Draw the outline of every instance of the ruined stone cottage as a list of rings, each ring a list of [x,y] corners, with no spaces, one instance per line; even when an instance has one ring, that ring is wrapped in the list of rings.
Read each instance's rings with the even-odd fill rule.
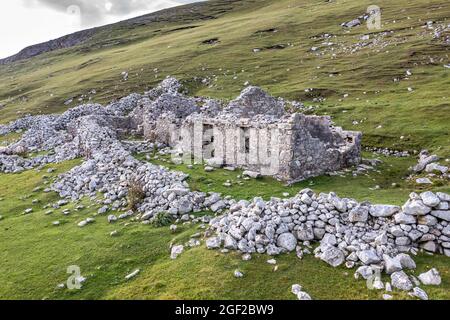
[[[181,161],[188,163],[192,161],[199,163],[205,162],[213,166],[222,166],[242,168],[289,182],[299,181],[311,177],[357,165],[361,159],[361,132],[343,131],[341,127],[334,127],[328,116],[310,116],[297,113],[292,114],[285,111],[286,103],[283,99],[276,99],[257,87],[245,88],[238,98],[225,105],[215,100],[187,97],[176,92],[159,95],[158,109],[144,111],[137,117],[142,120],[141,126],[143,133],[149,139],[166,143],[177,150]]]

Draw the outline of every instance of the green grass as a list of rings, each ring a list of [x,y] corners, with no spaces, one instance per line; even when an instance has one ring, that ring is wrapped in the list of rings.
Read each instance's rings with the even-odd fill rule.
[[[57,195],[52,193],[45,194],[41,191],[33,192],[36,187],[45,188],[44,181],[51,181],[59,174],[78,164],[80,160],[50,166],[58,169],[53,173],[31,171],[15,174],[0,174],[0,212],[4,217],[0,222],[0,283],[0,299],[295,299],[289,290],[292,284],[299,283],[316,299],[380,299],[383,292],[369,291],[364,281],[353,279],[353,272],[342,267],[335,269],[309,255],[300,261],[292,254],[277,257],[279,269],[273,273],[272,266],[264,262],[270,257],[263,255],[253,255],[252,261],[244,262],[237,253],[223,254],[205,249],[205,245],[185,251],[175,262],[169,259],[169,243],[179,244],[184,243],[195,233],[201,231],[198,225],[180,226],[176,235],[169,232],[168,227],[156,228],[129,220],[112,224],[108,223],[105,215],[101,216],[96,215],[98,206],[83,200],[85,209],[63,216],[60,208],[50,215],[45,215],[44,205],[58,200]],[[432,299],[449,299],[450,278],[448,258],[440,256],[424,256],[417,257],[418,267],[415,274],[436,266],[441,273],[443,282],[440,287],[424,287]],[[70,265],[77,265],[87,279],[81,290],[56,289],[58,283],[65,283],[69,275],[66,271]],[[78,228],[77,223],[87,217],[96,217],[94,223],[83,228]],[[123,277],[138,268],[142,272],[134,279],[127,281]],[[234,278],[233,273],[237,267],[244,272],[245,276],[242,280]],[[31,206],[34,210],[33,214],[23,215],[23,211]],[[407,295],[395,291],[395,298],[406,299]],[[248,190],[248,196],[256,196],[259,188],[254,187],[253,194]],[[114,238],[108,234],[116,229],[120,234]],[[38,204],[32,205],[33,198],[40,200]],[[60,226],[51,225],[56,220],[61,222]],[[72,209],[78,204],[69,204],[67,208]]]
[[[23,133],[18,133],[14,132],[6,135],[0,136],[0,146],[6,146],[13,143],[17,141],[21,138],[22,134]]]
[[[175,22],[167,20],[136,26],[120,24],[104,30],[83,45],[49,53],[24,61],[0,67],[0,102],[2,106],[0,123],[6,123],[27,114],[59,113],[78,104],[78,97],[95,89],[92,102],[106,103],[134,92],[143,92],[170,75],[177,77],[189,88],[191,94],[231,99],[238,95],[246,81],[264,88],[274,95],[299,100],[318,107],[316,113],[331,115],[336,123],[347,129],[363,131],[363,145],[410,150],[428,149],[445,158],[450,158],[449,119],[449,70],[442,66],[448,63],[449,47],[436,40],[422,37],[424,23],[430,20],[450,24],[450,2],[441,0],[392,1],[384,0],[376,2],[383,10],[381,32],[393,30],[394,34],[388,37],[394,43],[385,47],[365,48],[354,53],[340,49],[355,45],[361,35],[371,33],[364,26],[348,30],[341,29],[340,24],[363,14],[372,1],[271,0],[239,1],[213,0],[197,15],[180,15]],[[175,262],[169,259],[169,243],[182,243],[199,230],[197,226],[180,226],[180,231],[173,236],[167,228],[156,228],[129,220],[110,225],[105,216],[96,216],[97,205],[84,200],[85,209],[63,216],[60,209],[47,216],[42,206],[59,200],[55,193],[32,192],[37,187],[43,189],[59,174],[78,164],[80,159],[53,166],[58,170],[51,174],[34,170],[17,174],[0,174],[0,276],[0,299],[295,299],[289,290],[292,284],[299,283],[316,299],[380,299],[382,292],[367,291],[365,281],[353,279],[351,270],[332,268],[309,255],[300,261],[292,254],[278,257],[279,271],[273,272],[264,255],[254,255],[251,261],[245,262],[235,253],[225,255],[200,247],[186,251]],[[415,158],[399,159],[381,157],[383,164],[374,172],[355,177],[348,173],[343,177],[318,177],[287,187],[271,178],[237,182],[240,171],[232,172],[222,170],[206,173],[199,165],[191,169],[161,161],[156,163],[191,174],[188,182],[194,190],[214,191],[240,199],[250,199],[258,195],[266,199],[288,192],[291,196],[307,186],[318,192],[336,191],[339,196],[377,203],[403,204],[411,191],[431,190],[450,192],[448,181],[432,187],[419,187],[404,180]],[[450,269],[447,257],[422,255],[416,258],[418,265],[417,274],[434,266],[441,272],[443,283],[438,287],[424,287],[432,299],[450,299]],[[55,289],[68,278],[67,266],[78,265],[87,280],[82,290]],[[324,33],[336,35],[336,58],[316,36]],[[256,55],[251,49],[289,43],[293,45],[281,50],[264,50]],[[0,137],[0,146],[20,139],[20,133]],[[77,222],[95,216],[95,223],[79,229]],[[125,281],[124,277],[138,267],[142,272],[133,280]],[[394,83],[392,78],[403,77],[409,68],[413,73],[412,77]],[[233,272],[237,267],[245,273],[244,279],[234,279]],[[200,42],[217,37],[221,43],[206,46]],[[323,55],[317,56],[309,51],[312,46],[318,46]],[[129,81],[122,81],[121,71],[129,71]],[[211,78],[211,86],[200,83],[202,78]],[[277,33],[257,32],[276,27]],[[232,188],[222,186],[227,179],[233,182]],[[396,292],[394,298],[403,299],[408,295]],[[32,206],[33,214],[23,215],[23,211]],[[327,99],[322,102],[312,101],[317,95]],[[199,19],[200,15],[217,17],[209,20]],[[75,98],[71,105],[63,105],[68,98]],[[109,235],[114,229],[120,233],[116,238]],[[311,94],[304,91],[308,88],[315,88]],[[60,226],[51,225],[56,220],[61,222]],[[72,210],[76,203],[66,206]]]

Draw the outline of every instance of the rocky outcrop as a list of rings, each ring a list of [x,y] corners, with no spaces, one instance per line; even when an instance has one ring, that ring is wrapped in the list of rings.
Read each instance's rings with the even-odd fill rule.
[[[4,59],[0,59],[0,65],[7,64],[22,60],[27,59],[52,51],[61,49],[68,48],[78,45],[84,42],[90,38],[96,33],[96,29],[88,29],[71,34],[52,40],[38,44],[27,47],[22,50],[18,53],[12,56],[8,57]]]

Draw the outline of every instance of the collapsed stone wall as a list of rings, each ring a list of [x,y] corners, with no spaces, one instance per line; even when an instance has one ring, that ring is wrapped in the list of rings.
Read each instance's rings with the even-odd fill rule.
[[[139,120],[129,115],[138,114],[144,109],[158,107],[152,102],[160,92],[172,92],[173,81],[169,81],[144,96],[132,95],[105,107],[97,105],[85,105],[70,110],[61,115],[28,117],[0,127],[0,134],[7,134],[19,129],[27,130],[22,139],[0,151],[0,172],[18,172],[43,164],[81,157],[85,158],[82,164],[61,175],[48,191],[57,191],[62,198],[74,200],[87,196],[104,204],[99,213],[111,210],[126,210],[129,204],[127,196],[133,184],[139,185],[144,194],[142,201],[137,207],[136,218],[147,222],[160,212],[167,212],[177,219],[195,212],[207,210],[221,215],[211,220],[207,247],[235,249],[249,253],[255,252],[273,254],[294,251],[300,256],[309,252],[312,241],[321,241],[315,252],[317,257],[334,266],[345,262],[348,267],[360,265],[397,272],[403,268],[397,254],[407,252],[414,254],[420,249],[450,255],[450,194],[426,192],[419,195],[412,193],[404,206],[363,204],[351,199],[342,199],[333,193],[317,195],[307,188],[291,199],[272,198],[269,202],[256,197],[252,202],[235,200],[215,193],[192,192],[186,181],[187,175],[137,160],[131,153],[142,149],[141,143],[123,142],[118,139],[121,131],[139,131]],[[28,159],[14,153],[18,147],[36,151],[54,149],[51,154]],[[269,125],[281,125],[275,117],[264,117],[257,123],[263,128]],[[331,138],[336,147],[346,146]],[[292,129],[289,123],[282,122],[288,131]],[[183,117],[172,116],[174,123]],[[215,114],[218,109],[212,108],[209,114]],[[163,104],[162,111],[171,105]],[[338,136],[345,140],[345,136],[338,132]],[[321,135],[320,131],[310,135]],[[321,130],[327,130],[325,124]]]
[[[201,150],[203,144],[213,147],[213,155],[203,160],[218,166],[234,166],[256,171],[264,175],[274,176],[281,180],[293,182],[359,164],[361,157],[361,133],[346,131],[332,125],[328,117],[305,116],[298,114],[290,115],[285,111],[286,103],[283,99],[277,100],[259,88],[255,87],[247,87],[238,97],[223,108],[221,103],[215,100],[203,100],[189,98],[177,93],[172,103],[183,108],[176,108],[163,99],[165,108],[154,110],[154,106],[160,106],[162,100],[157,100],[139,111],[143,119],[142,124],[144,134],[147,138],[176,147],[183,153],[192,153],[195,159],[202,158]],[[211,138],[205,136],[203,127],[196,131],[196,126],[202,126],[213,131],[211,143],[204,141]],[[267,163],[269,153],[275,163]],[[179,136],[173,136],[176,131]]]
[[[434,253],[440,253],[450,257],[450,195],[443,193],[424,192],[420,194],[412,193],[409,200],[401,207],[392,205],[373,205],[367,202],[360,203],[352,199],[340,198],[334,193],[327,194],[323,193],[317,195],[310,188],[299,192],[295,197],[288,199],[272,198],[269,202],[257,197],[252,201],[235,201],[226,213],[211,220],[210,225],[210,237],[207,241],[208,248],[215,249],[238,250],[243,253],[265,253],[272,255],[295,251],[300,258],[310,253],[312,242],[319,241],[320,245],[314,250],[315,256],[335,267],[345,263],[348,268],[359,266],[370,266],[371,272],[384,270],[390,274],[403,269],[399,261],[395,260],[399,253],[409,253],[416,255],[420,249]]]
[[[233,166],[255,171],[263,175],[270,175],[284,181],[293,182],[360,164],[361,158],[361,133],[345,131],[340,128],[333,127],[328,117],[305,116],[300,114],[286,115],[281,118],[266,118],[257,120],[249,118],[223,117],[204,117],[200,114],[195,114],[190,116],[180,124],[172,118],[163,118],[162,132],[166,132],[164,142],[171,136],[166,128],[171,128],[170,133],[178,131],[180,136],[173,139],[172,146],[177,147],[181,153],[194,154],[194,158],[202,158],[201,150],[207,147],[214,151],[203,155],[207,163],[216,166]],[[160,132],[158,136],[162,138],[164,134]]]
[[[329,117],[323,117],[296,115],[293,125],[291,139],[292,151],[292,157],[289,161],[288,166],[283,166],[289,170],[288,175],[291,181],[297,181],[320,175],[329,172],[337,171],[343,168],[351,167],[359,164],[361,160],[361,142],[362,134],[359,132],[345,131],[338,127],[333,127]]]

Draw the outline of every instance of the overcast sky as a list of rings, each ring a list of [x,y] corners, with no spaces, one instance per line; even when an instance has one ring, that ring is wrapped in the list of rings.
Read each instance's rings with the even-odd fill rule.
[[[115,22],[170,7],[201,0],[0,0],[0,59],[15,54],[25,47],[34,44],[47,41],[80,30]]]

